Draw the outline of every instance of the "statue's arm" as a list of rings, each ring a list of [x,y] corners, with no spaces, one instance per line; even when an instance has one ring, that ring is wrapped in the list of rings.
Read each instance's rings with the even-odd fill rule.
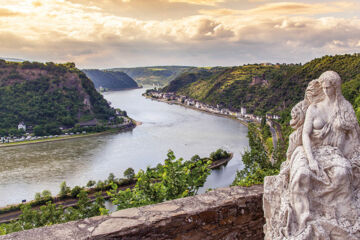
[[[310,106],[307,111],[306,113],[304,125],[302,135],[302,139],[303,147],[307,157],[310,169],[316,172],[318,171],[318,165],[315,159],[314,158],[311,147],[311,141],[310,136],[313,130],[314,112],[313,106]]]

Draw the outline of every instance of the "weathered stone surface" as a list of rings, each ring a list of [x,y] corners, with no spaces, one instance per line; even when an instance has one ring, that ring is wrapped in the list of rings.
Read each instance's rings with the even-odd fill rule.
[[[180,208],[179,206],[172,204],[159,204],[155,205],[151,205],[148,210],[148,211],[163,212],[171,212],[175,211]]]
[[[23,240],[54,239],[111,239],[134,240],[144,239],[145,240],[166,240],[170,239],[185,240],[219,240],[250,239],[255,240],[264,238],[263,231],[264,218],[262,208],[262,199],[263,185],[257,185],[248,188],[236,187],[218,189],[198,196],[184,198],[144,207],[127,209],[115,212],[107,216],[103,216],[86,219],[78,221],[20,232],[0,237],[0,240],[5,239]]]
[[[344,98],[341,92],[341,80],[339,75],[332,71],[327,71],[318,78],[310,82],[305,94],[305,99],[296,105],[291,112],[292,119],[290,125],[296,130],[289,136],[289,145],[287,153],[287,160],[282,164],[280,174],[276,176],[266,177],[264,185],[264,209],[266,221],[265,230],[267,240],[293,239],[297,240],[320,239],[360,239],[360,144],[360,128],[351,104]]]
[[[142,221],[134,220],[135,219],[121,218],[109,218],[109,219],[101,223],[97,226],[95,230],[92,234],[92,236],[96,237],[101,236],[107,236],[105,235],[111,234],[115,232],[120,232],[128,229],[132,227],[137,226],[143,223]]]
[[[125,210],[115,212],[111,214],[112,217],[116,217],[129,218],[135,218],[139,216],[140,212],[141,211],[137,208],[130,208],[128,209],[123,209]]]

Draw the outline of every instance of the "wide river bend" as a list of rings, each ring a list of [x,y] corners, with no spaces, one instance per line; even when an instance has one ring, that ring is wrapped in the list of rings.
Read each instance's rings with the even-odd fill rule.
[[[65,180],[69,186],[84,185],[90,180],[105,180],[111,171],[117,177],[122,177],[123,172],[129,167],[135,168],[135,172],[148,166],[155,166],[164,160],[169,149],[173,150],[176,156],[188,159],[197,154],[203,157],[208,156],[213,151],[220,148],[233,152],[234,156],[227,166],[212,172],[201,191],[211,188],[223,187],[230,185],[234,178],[237,170],[242,168],[241,154],[248,148],[247,128],[234,120],[205,113],[179,106],[154,101],[140,96],[146,89],[135,89],[126,91],[108,92],[104,94],[105,98],[111,102],[113,106],[127,111],[128,115],[143,124],[128,132],[55,142],[28,145],[4,148],[0,148],[0,206],[20,202],[24,199],[29,200],[33,199],[35,193],[47,189],[54,195],[59,192],[60,183]]]

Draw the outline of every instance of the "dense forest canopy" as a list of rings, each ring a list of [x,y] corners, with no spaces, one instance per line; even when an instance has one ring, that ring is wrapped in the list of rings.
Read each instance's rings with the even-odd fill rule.
[[[101,87],[111,90],[118,90],[136,88],[138,87],[138,84],[130,77],[125,73],[123,72],[106,71],[94,69],[83,69],[82,71],[86,74],[89,79],[94,83],[95,87],[95,88],[99,89]]]
[[[63,126],[70,127],[79,122],[93,119],[106,120],[115,115],[115,110],[111,108],[105,99],[95,90],[94,85],[86,76],[85,74],[76,68],[74,63],[56,64],[51,62],[47,63],[30,62],[26,61],[22,62],[7,62],[0,59],[0,131],[1,135],[7,134],[12,129],[16,129],[20,121],[23,122],[28,126],[47,125],[53,125],[57,127]]]

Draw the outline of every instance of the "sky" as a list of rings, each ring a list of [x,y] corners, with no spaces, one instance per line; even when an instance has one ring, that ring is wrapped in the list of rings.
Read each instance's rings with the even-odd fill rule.
[[[262,62],[283,63],[303,63],[324,55],[330,55],[360,52],[360,1],[316,0],[281,1],[275,0],[0,0],[0,57],[18,58],[33,61],[50,62],[75,62],[79,68],[103,68],[169,65],[214,66],[231,66]]]

